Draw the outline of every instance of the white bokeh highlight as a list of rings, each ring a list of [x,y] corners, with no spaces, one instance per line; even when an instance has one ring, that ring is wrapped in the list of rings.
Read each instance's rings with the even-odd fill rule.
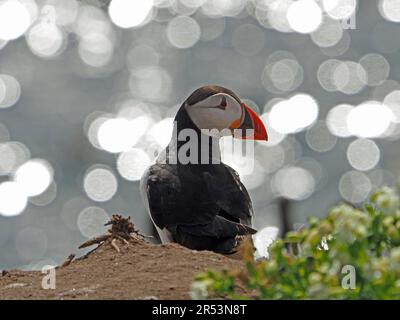
[[[18,215],[23,212],[27,204],[28,198],[24,192],[19,184],[13,181],[8,181],[0,183],[0,215],[7,216],[5,217],[10,217]]]
[[[367,171],[372,169],[376,167],[379,162],[380,158],[380,150],[376,143],[372,140],[366,139],[357,139],[349,144],[347,151],[347,158],[350,164],[354,169],[362,171]]]
[[[83,236],[87,238],[91,238],[106,233],[107,227],[103,225],[109,221],[109,216],[105,210],[99,207],[92,206],[84,209],[80,212],[77,221],[77,225],[79,230]]]
[[[14,178],[15,182],[20,185],[21,190],[28,196],[36,196],[44,192],[49,186],[53,180],[53,170],[50,164],[46,161],[42,159],[33,159],[28,161],[22,165],[16,170]]]
[[[201,34],[201,30],[199,25],[197,21],[190,17],[184,16],[177,16],[171,20],[168,24],[166,31],[168,40],[173,46],[180,49],[184,49],[192,47],[200,38]]]
[[[347,124],[349,131],[352,135],[365,138],[371,138],[378,137],[384,134],[394,119],[393,112],[385,105],[381,103],[373,101],[368,101],[352,109],[349,113],[347,117]]]
[[[144,172],[148,167],[151,163],[151,159],[147,153],[141,149],[137,148],[133,148],[130,150],[122,153],[118,156],[117,163],[117,169],[120,175],[127,180],[134,181],[140,180]]]
[[[114,24],[121,28],[130,28],[138,26],[144,23],[153,8],[154,2],[153,0],[128,1],[124,0],[112,0],[109,6],[108,12],[111,19]]]
[[[312,96],[305,94],[295,94],[292,98],[278,102],[272,108],[269,114],[269,125],[275,130],[283,134],[294,133],[301,131],[312,124],[317,119],[319,111],[319,107],[317,101]]]
[[[288,167],[282,169],[278,171],[274,177],[273,181],[273,185],[278,194],[286,198],[294,200],[302,200],[306,199],[314,192],[315,186],[315,181],[311,173],[303,168],[299,167]]]
[[[31,18],[30,13],[27,8],[22,1],[16,0],[6,0],[0,2],[0,40],[12,40],[18,38],[24,34],[29,27],[31,23]]]
[[[84,184],[83,182],[84,189],[88,197],[94,201],[99,202],[105,202],[110,200],[114,196],[117,191],[118,187],[118,183],[117,179],[114,174],[110,169],[103,167],[98,167],[94,166],[88,170],[84,178]]]
[[[321,7],[313,0],[299,0],[292,3],[289,7],[287,13],[287,19],[291,28],[295,31],[301,33],[306,34],[311,33],[317,29],[321,25],[323,17]]]

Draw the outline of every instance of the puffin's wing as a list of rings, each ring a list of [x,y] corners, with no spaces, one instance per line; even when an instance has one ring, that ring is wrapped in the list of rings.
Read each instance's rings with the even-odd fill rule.
[[[233,222],[218,215],[209,223],[204,225],[181,225],[169,228],[174,237],[177,242],[189,248],[197,250],[210,250],[224,254],[230,254],[235,253],[238,245],[244,236],[254,234],[257,232],[248,226],[238,223]]]
[[[162,229],[169,226],[175,225],[188,224],[192,225],[197,224],[206,224],[210,222],[218,212],[218,207],[208,195],[207,190],[202,190],[201,185],[198,184],[200,177],[196,175],[192,175],[188,180],[186,176],[190,173],[189,172],[178,174],[176,165],[164,164],[160,164],[156,163],[148,169],[142,178],[141,183],[142,196],[148,205],[148,211],[154,223],[157,227]],[[180,178],[182,175],[186,177],[185,182]]]
[[[179,184],[179,180],[171,168],[169,171],[168,166],[161,166],[157,164],[154,164],[146,170],[141,179],[141,192],[148,211],[153,222],[157,227],[163,229],[166,225],[166,214],[174,209],[178,210],[178,204],[174,196],[175,193],[180,189]]]
[[[205,177],[209,189],[220,209],[219,215],[229,220],[250,226],[252,225],[253,209],[251,199],[245,187],[240,180],[238,173],[228,165],[222,164],[223,168],[225,172],[216,176],[206,174]]]
[[[185,225],[179,226],[180,230],[191,235],[201,237],[208,237],[217,239],[228,238],[233,238],[237,236],[245,235],[250,234],[255,234],[257,231],[248,226],[243,224],[234,222],[224,218],[224,217],[217,215],[211,222],[205,225]]]

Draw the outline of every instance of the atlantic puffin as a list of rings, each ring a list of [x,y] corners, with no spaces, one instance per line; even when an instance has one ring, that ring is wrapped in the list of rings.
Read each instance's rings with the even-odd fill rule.
[[[239,243],[245,236],[256,233],[252,226],[253,207],[250,197],[237,172],[229,166],[221,162],[219,139],[223,136],[229,134],[239,139],[268,140],[267,131],[260,117],[231,90],[218,85],[207,85],[197,89],[183,102],[174,119],[174,134],[166,149],[161,152],[155,163],[145,171],[141,179],[140,187],[145,206],[158,233],[162,243],[175,242],[194,250],[208,250],[224,254],[235,253]]]

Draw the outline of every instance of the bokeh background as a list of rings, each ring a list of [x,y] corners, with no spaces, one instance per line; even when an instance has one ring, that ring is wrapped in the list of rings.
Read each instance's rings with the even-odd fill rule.
[[[271,141],[256,144],[254,170],[248,175],[243,169],[249,161],[239,155],[225,159],[238,170],[253,199],[256,228],[274,224],[282,230],[300,227],[309,215],[323,216],[333,204],[343,200],[358,206],[380,185],[396,185],[400,171],[400,78],[400,0],[114,0],[110,1],[44,0],[0,0],[0,269],[15,268],[37,269],[46,264],[58,264],[84,240],[104,231],[103,223],[115,212],[131,216],[139,229],[148,234],[153,231],[139,195],[139,180],[143,171],[169,141],[173,117],[178,107],[193,90],[204,84],[219,84],[232,89],[261,115],[268,128]]]

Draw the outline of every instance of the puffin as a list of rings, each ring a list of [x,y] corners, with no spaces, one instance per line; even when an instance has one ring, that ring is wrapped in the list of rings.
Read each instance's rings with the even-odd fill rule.
[[[174,127],[171,140],[167,146],[159,155],[154,164],[145,170],[140,182],[141,197],[162,243],[174,242],[193,250],[207,250],[229,255],[236,252],[239,245],[244,238],[257,232],[252,225],[253,209],[251,199],[237,172],[221,160],[219,141],[222,136],[230,135],[237,139],[268,140],[268,133],[261,118],[231,90],[217,85],[207,85],[197,89],[186,99],[178,110],[174,119]]]

